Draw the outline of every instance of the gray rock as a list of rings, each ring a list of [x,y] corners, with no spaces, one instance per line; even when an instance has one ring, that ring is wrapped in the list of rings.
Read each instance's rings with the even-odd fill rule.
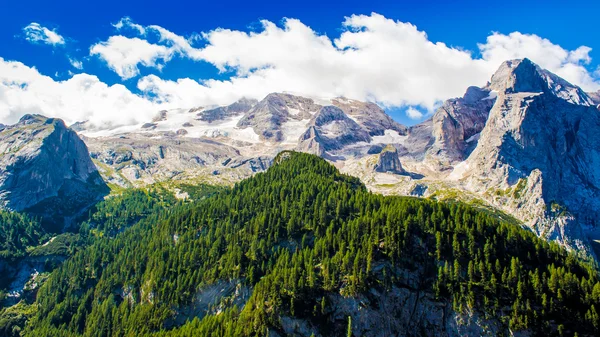
[[[241,128],[252,127],[254,131],[264,140],[279,142],[283,141],[285,137],[282,129],[283,124],[291,120],[301,120],[308,119],[322,107],[316,103],[311,99],[287,94],[277,93],[273,93],[268,95],[248,112],[236,125]]]
[[[339,98],[332,100],[332,105],[333,105],[341,109],[347,115],[355,119],[360,126],[367,130],[370,136],[376,136],[383,135],[386,130],[392,130],[396,131],[401,135],[405,135],[408,130],[406,127],[395,121],[380,108],[377,104],[369,102],[363,102],[355,100],[351,100],[344,98]]]
[[[450,169],[455,164],[465,159],[477,143],[476,137],[484,128],[490,110],[495,102],[495,98],[490,97],[491,90],[473,87],[469,87],[463,97],[445,101],[443,105],[437,109],[432,119],[432,135],[435,141],[427,151],[430,162],[434,163],[438,170]]]
[[[167,111],[165,110],[161,110],[157,115],[152,118],[152,122],[154,123],[162,121],[166,121],[167,119]]]
[[[555,75],[543,70],[528,60],[506,61],[493,77],[490,87],[498,91],[498,97],[490,113],[486,126],[482,132],[477,146],[465,164],[469,169],[465,174],[466,186],[473,190],[484,191],[491,190],[511,192],[508,197],[499,196],[491,198],[491,202],[522,220],[542,237],[560,242],[570,247],[588,250],[587,240],[583,232],[584,228],[595,229],[600,212],[600,113],[591,100],[583,91]]]
[[[143,129],[152,130],[156,128],[157,126],[157,124],[155,123],[145,123],[140,127]]]
[[[359,142],[370,142],[371,138],[366,130],[365,130],[356,122],[347,116],[340,108],[333,106],[325,106],[318,111],[309,122],[309,129],[300,137],[298,147],[299,150],[321,155],[328,151],[337,150],[341,149],[345,146]]]
[[[382,151],[379,155],[378,163],[375,166],[375,171],[380,172],[388,172],[392,173],[401,174],[405,172],[401,164],[400,160],[398,156],[398,152],[396,148],[388,144]]]
[[[28,210],[35,213],[35,208],[44,202],[49,203],[51,199],[56,204],[51,208],[60,214],[54,213],[49,209],[41,209],[43,215],[60,217],[73,215],[82,208],[106,194],[108,191],[89,155],[87,147],[74,131],[66,127],[62,120],[49,118],[38,115],[24,115],[17,124],[8,126],[0,132],[0,200],[5,208],[17,211]]]
[[[253,107],[257,104],[257,100],[243,98],[230,105],[202,111],[197,114],[198,118],[197,119],[211,123],[215,121],[224,120],[231,117],[240,115],[249,111]]]

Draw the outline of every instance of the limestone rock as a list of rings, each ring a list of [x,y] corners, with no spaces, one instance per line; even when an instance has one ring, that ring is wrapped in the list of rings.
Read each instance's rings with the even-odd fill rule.
[[[402,167],[400,160],[398,156],[398,152],[396,148],[388,144],[382,151],[379,155],[378,163],[375,166],[375,171],[380,172],[387,172],[399,174],[404,173],[404,169]]]
[[[105,195],[108,191],[89,155],[87,147],[74,131],[66,127],[63,120],[43,117],[39,115],[24,115],[17,124],[8,126],[0,132],[0,200],[5,208],[18,211],[28,210],[36,213],[35,207],[51,200],[58,204],[53,207],[59,214],[52,213],[49,209],[42,210],[45,215],[66,216],[72,215],[90,203]]]
[[[273,93],[268,95],[261,101],[257,104],[238,122],[237,126],[241,128],[246,128],[251,127],[262,139],[275,142],[282,142],[285,138],[283,127],[286,122],[293,120],[299,121],[311,118],[322,106],[314,103],[312,99],[289,94]]]
[[[333,106],[325,106],[318,111],[313,117],[309,123],[309,128],[300,138],[298,146],[299,149],[321,155],[327,151],[337,150],[354,143],[361,142],[370,142],[371,138],[366,130],[365,130],[356,122],[347,116],[340,108]]]
[[[253,107],[257,104],[257,100],[243,98],[230,105],[202,111],[197,114],[198,120],[205,121],[211,123],[220,120],[222,120],[245,113],[249,111]]]

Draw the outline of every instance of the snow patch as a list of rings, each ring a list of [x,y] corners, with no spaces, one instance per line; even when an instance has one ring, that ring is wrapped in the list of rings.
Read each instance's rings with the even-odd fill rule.
[[[467,139],[466,142],[469,143],[474,141],[478,141],[480,137],[480,133],[477,133]]]
[[[372,139],[372,143],[394,144],[403,144],[408,137],[409,136],[404,136],[400,135],[397,131],[389,129],[384,131],[384,135],[380,136],[373,136]]]
[[[448,175],[447,179],[450,180],[459,180],[463,178],[465,173],[469,170],[469,166],[466,161],[465,161],[458,163],[454,168],[452,172]]]
[[[489,92],[488,96],[482,99],[483,100],[488,100],[497,98],[498,94],[499,93],[495,90],[493,90]]]

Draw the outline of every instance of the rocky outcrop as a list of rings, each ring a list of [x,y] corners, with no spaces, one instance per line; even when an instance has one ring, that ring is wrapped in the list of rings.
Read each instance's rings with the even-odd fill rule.
[[[489,89],[482,89],[475,87],[469,87],[463,97],[447,100],[441,107],[437,109],[432,119],[432,135],[434,139],[434,143],[427,151],[427,156],[439,170],[446,170],[452,168],[452,165],[465,159],[477,143],[478,136],[484,127],[490,110],[495,102],[495,93]]]
[[[299,121],[311,118],[322,106],[314,103],[312,99],[288,94],[278,93],[273,93],[268,95],[248,112],[236,125],[242,129],[250,127],[264,140],[279,142],[284,140],[285,136],[283,131],[283,127],[285,123],[291,120],[295,120]]]
[[[378,161],[375,167],[375,171],[380,172],[387,172],[392,173],[401,174],[405,172],[402,166],[399,158],[397,149],[391,145],[387,145],[382,151],[379,155]]]
[[[253,107],[257,104],[257,100],[252,99],[243,98],[230,105],[202,111],[197,114],[197,119],[203,121],[211,123],[217,121],[222,120],[243,114],[247,112]]]
[[[321,155],[327,151],[338,150],[349,145],[359,142],[370,142],[371,138],[366,130],[365,130],[356,122],[347,116],[340,108],[333,106],[325,106],[316,113],[310,121],[308,125],[308,130],[300,137],[298,147],[301,150]]]
[[[167,119],[167,111],[165,110],[161,110],[157,115],[152,118],[152,123],[158,123],[156,122],[166,121]]]
[[[332,105],[333,105],[339,108],[346,114],[352,118],[372,136],[382,136],[386,130],[393,130],[397,132],[401,135],[405,135],[407,132],[407,128],[394,120],[381,109],[377,104],[370,102],[364,102],[342,98],[337,98],[332,100]]]
[[[42,203],[52,200],[57,204],[52,208],[64,216],[73,215],[83,207],[106,194],[107,189],[90,157],[85,143],[59,119],[48,118],[38,115],[25,115],[17,124],[7,127],[0,132],[0,200],[5,208],[18,211],[28,210],[35,213],[35,208]],[[49,209],[45,209],[43,213],[47,215],[57,215]]]

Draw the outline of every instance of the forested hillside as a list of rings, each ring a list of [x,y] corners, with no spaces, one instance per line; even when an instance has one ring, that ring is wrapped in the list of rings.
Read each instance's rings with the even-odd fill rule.
[[[109,220],[101,218],[108,208],[89,221],[103,224],[90,226],[115,237],[98,238],[87,248],[78,252],[52,273],[38,294],[35,313],[24,331],[29,336],[240,336],[314,335],[319,336],[373,336],[388,332],[394,335],[447,335],[450,317],[476,315],[490,324],[489,333],[508,336],[509,331],[525,330],[535,335],[599,335],[600,284],[596,269],[581,262],[558,246],[539,239],[531,232],[465,205],[402,197],[386,197],[368,192],[358,179],[341,174],[331,165],[316,156],[284,151],[270,169],[213,196],[190,204],[179,204],[161,212],[154,212],[127,229],[118,219]],[[418,313],[416,301],[410,308],[384,309],[385,297],[405,291],[441,310],[443,317],[427,318],[425,313]],[[380,326],[363,324],[359,316],[368,312],[377,312],[389,322]],[[395,317],[408,317],[412,323],[403,327],[388,320]],[[139,217],[134,208],[122,213],[125,218]]]

